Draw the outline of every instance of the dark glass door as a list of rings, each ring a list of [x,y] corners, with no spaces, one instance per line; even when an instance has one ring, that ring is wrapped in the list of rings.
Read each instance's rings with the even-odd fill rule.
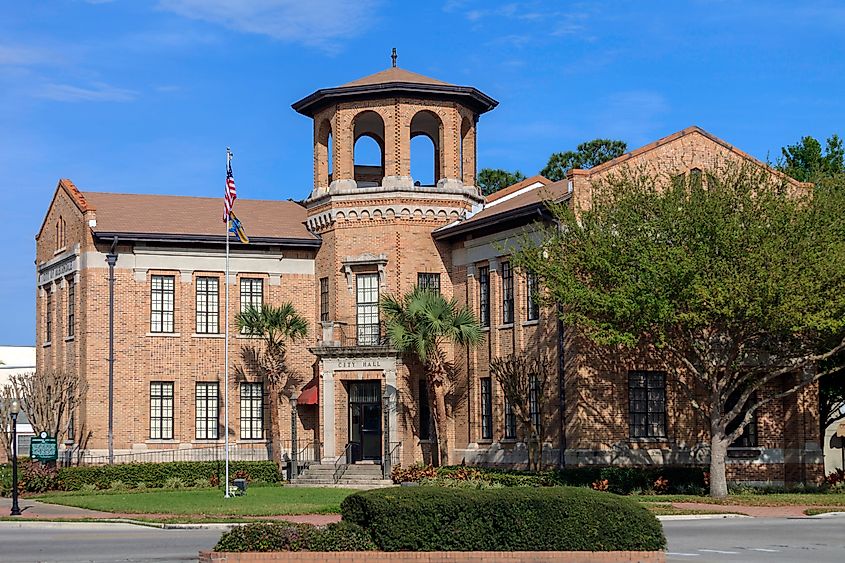
[[[373,382],[350,382],[349,422],[350,441],[353,445],[351,453],[351,461],[368,460],[378,461],[381,459],[382,439],[380,384],[377,380]]]

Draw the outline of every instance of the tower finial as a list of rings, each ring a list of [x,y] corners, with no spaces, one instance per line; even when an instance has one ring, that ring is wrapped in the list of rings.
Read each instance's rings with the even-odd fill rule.
[[[397,64],[397,59],[398,57],[396,48],[394,47],[392,50],[391,58],[392,60],[392,67],[396,68]]]

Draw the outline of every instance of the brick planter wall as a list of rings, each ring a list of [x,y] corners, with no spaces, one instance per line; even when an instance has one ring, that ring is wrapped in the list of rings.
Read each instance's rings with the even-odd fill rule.
[[[370,551],[352,552],[221,552],[200,551],[199,556],[199,563],[282,561],[293,563],[374,563],[379,562],[390,563],[394,562],[437,563],[444,561],[455,563],[519,562],[524,563],[665,563],[665,552],[646,552],[620,551],[611,552],[543,551],[489,552],[375,552]]]

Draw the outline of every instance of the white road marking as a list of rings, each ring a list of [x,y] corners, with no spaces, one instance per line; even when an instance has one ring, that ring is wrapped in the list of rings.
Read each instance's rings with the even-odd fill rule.
[[[701,555],[699,554],[693,553],[671,552],[667,552],[666,555],[671,556],[692,557],[697,557]]]
[[[750,550],[769,553],[779,553],[781,550],[774,549],[760,548],[747,548]]]
[[[712,553],[723,554],[727,554],[734,555],[732,554],[737,554],[740,552],[732,551],[719,550],[709,549],[698,549],[698,551],[703,552]]]

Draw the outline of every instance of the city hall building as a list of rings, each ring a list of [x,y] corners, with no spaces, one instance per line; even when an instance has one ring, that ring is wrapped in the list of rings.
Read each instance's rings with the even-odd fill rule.
[[[114,453],[140,460],[144,452],[174,449],[201,453],[224,442],[224,322],[230,328],[229,437],[238,449],[269,457],[269,424],[280,424],[284,449],[290,449],[293,418],[300,448],[308,448],[311,456],[331,464],[348,449],[363,463],[377,463],[387,456],[404,465],[431,460],[434,439],[425,377],[420,365],[389,346],[378,303],[385,294],[402,294],[422,285],[470,307],[484,327],[481,346],[447,350],[462,379],[447,401],[452,463],[526,466],[526,441],[489,370],[490,359],[513,353],[546,351],[555,360],[544,438],[546,464],[705,464],[708,460],[708,429],[684,399],[685,374],[654,348],[629,351],[592,347],[537,302],[538,280],[513,267],[505,250],[509,241],[549,216],[544,202],[549,199],[588,205],[592,185],[614,171],[641,166],[666,175],[697,173],[729,160],[765,165],[701,129],[693,126],[589,170],[571,170],[561,182],[535,176],[484,198],[475,184],[478,119],[498,103],[473,87],[457,86],[394,67],[341,86],[319,90],[293,104],[293,109],[313,122],[313,189],[302,202],[237,199],[235,207],[248,232],[251,244],[232,243],[229,278],[225,278],[222,199],[90,192],[61,179],[37,237],[37,368],[72,370],[87,385],[84,400],[74,419],[75,437],[87,433],[86,455],[105,455],[108,437],[109,254],[114,262]],[[731,452],[727,473],[731,479],[777,483],[812,480],[822,472],[816,387],[808,387],[800,393],[765,405]],[[291,301],[309,322],[308,337],[290,345],[286,359],[303,383],[291,393],[298,405],[281,399],[278,412],[270,412],[267,383],[243,359],[261,342],[237,330],[234,314],[251,306]],[[432,186],[411,176],[411,140],[421,135],[431,140],[434,156]],[[380,163],[356,164],[354,147],[361,137],[371,137],[380,148]],[[230,293],[230,317],[224,317],[225,286]]]

